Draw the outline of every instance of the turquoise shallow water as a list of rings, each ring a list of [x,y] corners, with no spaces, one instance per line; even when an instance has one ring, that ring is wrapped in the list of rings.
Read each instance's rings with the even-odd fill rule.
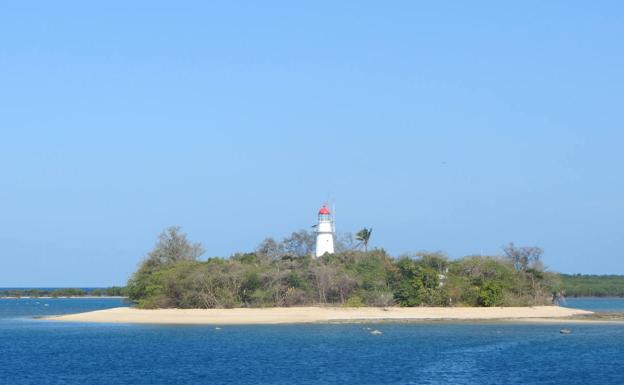
[[[460,323],[356,324],[248,326],[159,326],[66,323],[32,320],[33,315],[69,313],[123,305],[118,299],[80,299],[24,300],[0,300],[0,384],[344,384],[624,384],[624,325],[564,325],[574,333],[562,336],[558,324]],[[373,336],[367,328],[378,329],[384,333],[380,336]]]

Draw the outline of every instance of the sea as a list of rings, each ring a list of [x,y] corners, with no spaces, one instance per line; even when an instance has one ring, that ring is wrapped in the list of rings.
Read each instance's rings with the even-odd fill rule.
[[[81,312],[129,305],[122,299],[114,298],[0,299],[0,385],[125,384],[140,385],[183,384],[372,384],[624,384],[624,324],[539,324],[482,322],[382,323],[221,326],[214,325],[194,326],[67,323],[39,320],[39,316]],[[624,312],[624,299],[583,299],[568,299],[567,306],[610,312]],[[560,334],[562,328],[570,329],[571,334]],[[377,329],[383,334],[370,334]]]

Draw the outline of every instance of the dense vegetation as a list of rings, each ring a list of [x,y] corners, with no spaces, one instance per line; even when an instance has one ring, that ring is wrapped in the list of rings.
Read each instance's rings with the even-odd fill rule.
[[[35,288],[27,289],[0,289],[0,297],[31,297],[35,298],[40,297],[70,297],[93,296],[126,296],[126,289],[122,287],[111,287],[107,288],[92,288],[88,289],[76,288],[64,288],[42,289]]]
[[[587,296],[596,297],[624,297],[624,276],[612,275],[583,275],[579,274],[573,275],[561,274],[560,278],[561,280],[560,290],[568,297],[583,297]]]
[[[127,288],[130,299],[143,308],[200,308],[323,305],[327,304],[347,306],[503,306],[551,304],[558,276],[544,270],[540,261],[541,252],[538,248],[506,246],[503,256],[470,256],[451,261],[442,253],[420,253],[393,258],[382,249],[366,251],[357,250],[350,246],[350,236],[336,244],[336,253],[316,259],[310,256],[314,245],[314,235],[305,231],[297,232],[280,242],[270,238],[262,242],[254,252],[236,254],[227,259],[213,258],[203,261],[198,259],[203,253],[202,245],[190,243],[178,228],[170,228],[161,234],[155,247],[147,256],[129,281]]]

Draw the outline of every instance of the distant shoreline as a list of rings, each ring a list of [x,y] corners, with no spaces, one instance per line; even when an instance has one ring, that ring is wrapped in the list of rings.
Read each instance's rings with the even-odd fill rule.
[[[363,307],[358,308],[328,307],[250,308],[218,309],[160,309],[150,310],[122,307],[75,314],[42,317],[46,320],[69,322],[147,324],[230,325],[259,324],[331,323],[388,322],[431,321],[499,321],[548,322],[552,321],[575,322],[583,322],[583,320],[571,320],[570,317],[579,316],[589,316],[595,313],[590,311],[554,306],[537,306],[533,307],[396,307],[383,308]]]

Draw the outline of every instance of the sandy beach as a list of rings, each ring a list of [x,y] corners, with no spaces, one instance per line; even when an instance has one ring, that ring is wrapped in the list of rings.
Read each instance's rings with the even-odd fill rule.
[[[556,319],[594,314],[589,311],[553,306],[537,306],[533,307],[503,307],[481,308],[459,307],[454,308],[426,307],[403,308],[397,307],[384,308],[302,307],[278,308],[195,309],[165,309],[147,310],[124,307],[67,315],[44,317],[48,320],[80,322],[109,323],[166,324],[213,324],[217,325],[234,324],[276,324],[332,322],[445,320],[539,320]]]

